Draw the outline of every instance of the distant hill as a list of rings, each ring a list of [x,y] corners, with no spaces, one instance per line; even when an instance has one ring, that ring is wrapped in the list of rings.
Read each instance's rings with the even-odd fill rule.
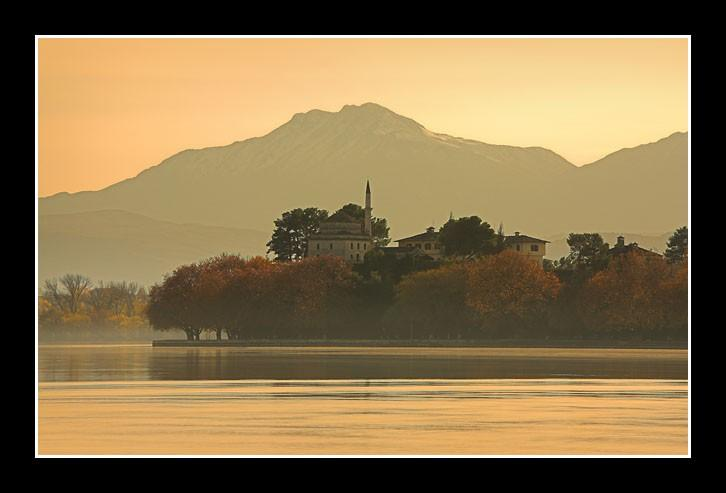
[[[258,231],[187,224],[176,224],[122,211],[113,210],[59,215],[40,215],[39,220],[39,281],[69,273],[81,273],[97,281],[124,280],[135,281],[147,286],[161,280],[163,275],[181,264],[196,261],[224,252],[241,254],[245,256],[264,255],[269,234]]]
[[[438,227],[450,216],[479,215],[496,227],[502,221],[506,232],[518,231],[541,238],[555,231],[670,231],[687,222],[687,133],[676,133],[657,142],[616,152],[580,169],[549,149],[495,145],[431,132],[416,122],[374,103],[347,105],[337,112],[315,110],[299,114],[269,134],[225,146],[183,151],[133,177],[99,191],[57,194],[39,201],[41,215],[119,209],[178,223],[198,223],[271,232],[273,221],[284,211],[295,207],[318,206],[332,211],[349,202],[362,203],[365,180],[371,179],[374,214],[388,219],[394,238],[421,232],[433,222]]]
[[[600,235],[612,248],[615,244],[618,236],[622,235],[626,244],[636,243],[643,248],[663,254],[667,246],[667,241],[675,231],[671,231],[658,235],[646,235],[630,233],[601,232]],[[566,241],[568,234],[563,234],[550,237],[551,243],[546,245],[546,258],[553,260],[557,260],[569,254],[570,250]],[[581,231],[585,233],[591,231]]]
[[[688,133],[675,133],[656,142],[620,150],[562,177],[558,187],[561,197],[548,203],[544,210],[551,216],[566,219],[566,226],[560,230],[573,231],[603,230],[608,231],[671,231],[687,223],[688,199]]]

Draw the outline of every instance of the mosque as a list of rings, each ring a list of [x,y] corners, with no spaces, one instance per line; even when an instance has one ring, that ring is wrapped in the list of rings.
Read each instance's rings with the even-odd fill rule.
[[[371,193],[369,181],[366,183],[364,217],[362,221],[354,218],[342,211],[337,212],[320,224],[319,233],[309,236],[306,256],[335,255],[355,264],[363,263],[365,254],[373,248]],[[437,261],[444,255],[438,240],[440,233],[430,226],[425,232],[411,237],[396,240],[399,246],[381,248],[384,252],[398,257],[406,255],[426,255]],[[542,266],[548,241],[535,238],[515,232],[514,236],[505,236],[506,247]]]
[[[364,220],[360,221],[341,211],[334,214],[320,224],[319,233],[312,235],[308,238],[307,252],[306,256],[334,255],[342,258],[351,263],[362,263],[366,253],[373,248],[371,194],[369,181],[366,185],[365,197]]]

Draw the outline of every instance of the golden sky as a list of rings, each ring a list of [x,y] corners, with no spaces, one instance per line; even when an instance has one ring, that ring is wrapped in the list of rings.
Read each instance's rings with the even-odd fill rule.
[[[39,196],[65,191],[96,190],[132,176],[183,149],[223,145],[265,134],[288,121],[296,113],[315,109],[338,111],[344,105],[374,102],[419,122],[432,131],[498,144],[547,147],[580,166],[619,149],[654,141],[688,128],[688,39],[53,39],[38,39]]]

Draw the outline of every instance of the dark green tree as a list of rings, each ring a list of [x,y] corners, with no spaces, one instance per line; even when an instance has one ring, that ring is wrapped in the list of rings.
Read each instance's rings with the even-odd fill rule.
[[[306,255],[307,241],[309,236],[318,232],[320,223],[328,217],[328,211],[313,207],[304,209],[298,208],[283,213],[281,218],[274,221],[275,227],[271,240],[267,243],[268,249],[267,253],[275,252],[275,260],[286,261],[302,259]]]
[[[682,261],[686,258],[688,243],[688,228],[685,226],[677,229],[667,242],[667,248],[665,252],[665,257],[669,263],[674,263]]]
[[[501,247],[500,238],[488,223],[483,221],[477,215],[455,219],[451,218],[440,230],[439,241],[443,248],[446,256],[468,258],[480,255],[496,253]]]
[[[388,255],[380,250],[370,250],[364,257],[364,262],[354,266],[354,270],[358,273],[365,279],[377,276],[385,283],[392,286],[398,283],[405,276],[411,273],[419,271],[426,270],[436,267],[439,263],[426,256],[417,256],[407,255],[399,258],[394,255]]]
[[[583,315],[579,309],[581,296],[585,286],[594,274],[607,268],[609,261],[609,246],[598,233],[572,233],[567,237],[567,242],[570,248],[570,254],[553,263],[554,272],[563,284],[552,312],[553,328],[559,336],[567,337],[577,334],[582,334],[585,330]]]
[[[609,258],[608,254],[609,250],[609,246],[603,239],[599,233],[571,233],[568,237],[567,242],[570,248],[570,255],[561,259],[557,266],[558,270],[585,270],[590,274],[602,270],[607,267]]]
[[[372,231],[374,239],[374,246],[385,246],[390,243],[389,230],[386,219],[382,218],[372,217]],[[342,211],[357,220],[363,221],[365,213],[364,210],[360,205],[350,203],[345,205],[336,212]]]

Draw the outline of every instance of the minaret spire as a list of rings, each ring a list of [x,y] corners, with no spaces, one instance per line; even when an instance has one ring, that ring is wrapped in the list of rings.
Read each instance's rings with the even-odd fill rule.
[[[368,180],[367,180],[365,196],[364,222],[364,229],[366,234],[370,236],[372,235],[372,217],[371,196],[370,185]]]

